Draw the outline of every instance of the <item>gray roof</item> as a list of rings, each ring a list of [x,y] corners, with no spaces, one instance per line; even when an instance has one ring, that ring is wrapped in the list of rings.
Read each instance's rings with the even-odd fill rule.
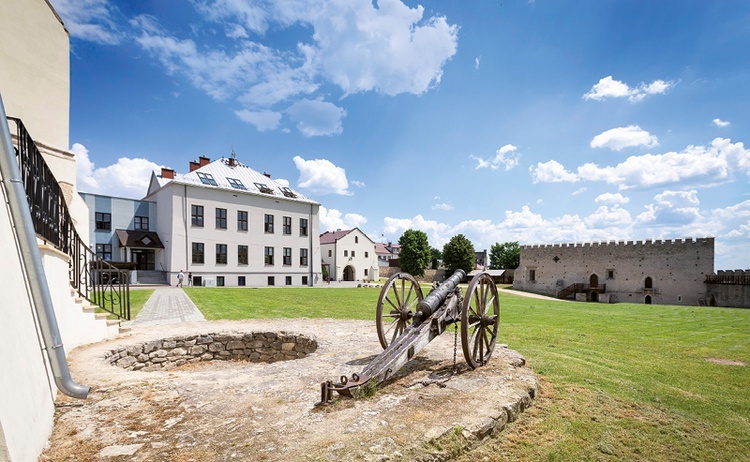
[[[319,203],[300,193],[241,163],[235,159],[221,158],[188,173],[182,174],[175,172],[174,179],[164,178],[159,174],[155,175],[161,189],[171,182],[199,187],[216,188],[233,192],[248,193],[265,197],[272,196],[282,199],[319,205]],[[214,180],[215,184],[211,183],[210,179]]]

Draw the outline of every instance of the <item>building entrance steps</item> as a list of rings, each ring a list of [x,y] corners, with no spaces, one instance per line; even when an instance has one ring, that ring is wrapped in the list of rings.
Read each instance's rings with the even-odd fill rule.
[[[145,304],[142,310],[132,322],[132,325],[144,325],[165,324],[196,321],[205,321],[205,318],[195,305],[180,287],[164,287],[157,288]]]

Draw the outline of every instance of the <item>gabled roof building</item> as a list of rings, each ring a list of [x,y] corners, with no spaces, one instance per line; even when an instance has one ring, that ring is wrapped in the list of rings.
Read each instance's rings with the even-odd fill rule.
[[[323,263],[329,278],[333,281],[371,281],[379,279],[378,257],[375,250],[375,243],[365,234],[357,228],[346,230],[338,230],[334,232],[327,232],[320,235],[320,245]]]
[[[164,167],[159,174],[153,173],[145,200],[156,202],[158,211],[156,229],[164,244],[160,260],[155,264],[166,271],[171,284],[176,284],[178,271],[191,272],[193,285],[222,286],[313,286],[322,283],[319,231],[319,203],[239,162],[233,153],[232,157],[214,161],[202,156],[196,161],[190,161],[188,173],[181,174]]]

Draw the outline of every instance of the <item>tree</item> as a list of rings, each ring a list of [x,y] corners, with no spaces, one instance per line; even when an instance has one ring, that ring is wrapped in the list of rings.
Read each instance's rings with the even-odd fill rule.
[[[440,259],[441,261],[442,259],[442,252],[439,250],[433,247],[432,246],[430,250],[431,254],[431,268],[434,269],[438,269]]]
[[[399,265],[402,271],[406,272],[414,276],[423,276],[425,268],[429,266],[431,259],[431,254],[427,236],[424,232],[410,229],[405,231],[398,241],[401,248],[399,254]]]
[[[516,269],[520,264],[520,248],[519,244],[516,240],[515,242],[506,242],[502,244],[498,243],[493,244],[490,251],[490,269]]]
[[[458,234],[450,239],[443,249],[443,260],[448,276],[458,269],[463,269],[467,274],[475,268],[476,260],[475,250],[472,243],[462,234]]]

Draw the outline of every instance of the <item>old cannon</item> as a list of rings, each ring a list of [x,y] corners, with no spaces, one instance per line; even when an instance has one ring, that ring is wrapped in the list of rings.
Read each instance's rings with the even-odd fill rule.
[[[321,383],[321,405],[333,401],[333,390],[344,396],[357,397],[372,390],[392,376],[432,340],[445,331],[447,327],[460,322],[461,344],[465,360],[472,369],[487,363],[494,349],[499,329],[499,303],[496,286],[488,273],[483,272],[475,276],[470,282],[465,297],[458,285],[467,275],[463,270],[458,270],[424,297],[420,285],[412,275],[403,272],[392,275],[382,289],[378,301],[376,313],[376,324],[377,334],[384,351],[370,362],[360,373],[353,373],[351,377],[341,376],[338,382],[328,381]]]

